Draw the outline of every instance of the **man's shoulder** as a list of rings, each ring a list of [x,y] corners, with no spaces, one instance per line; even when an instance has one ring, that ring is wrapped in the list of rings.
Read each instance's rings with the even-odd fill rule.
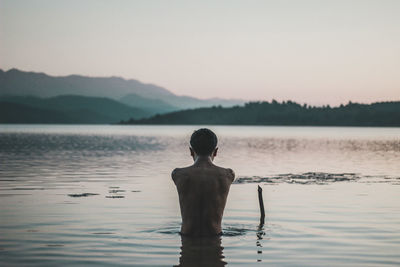
[[[177,168],[173,169],[173,170],[171,174],[172,177],[176,176],[179,172],[180,172],[181,168]]]
[[[182,168],[177,168],[173,169],[173,171],[171,172],[171,176],[173,179],[178,176],[181,171]]]
[[[234,172],[231,168],[226,168],[218,166],[216,166],[223,175],[224,176],[230,180],[233,181],[235,177],[235,173]]]
[[[192,166],[188,166],[190,167],[176,168],[174,169],[171,174],[173,180],[176,181],[176,180],[181,178],[182,177],[186,177],[190,179],[190,177],[195,176],[196,176],[197,169]],[[222,178],[222,177],[226,178],[231,181],[233,181],[235,177],[235,175],[234,171],[230,168],[226,168],[215,165],[211,168],[209,168],[209,171],[213,172],[214,174]]]
[[[233,169],[229,168],[226,168],[226,171],[228,175],[232,180],[233,181],[235,177],[235,171],[234,173]]]
[[[188,171],[186,170],[190,167],[184,167],[182,168],[176,168],[172,171],[171,176],[173,180],[174,178],[174,180],[179,177],[180,177],[185,173]]]
[[[176,174],[180,174],[186,172],[189,168],[190,170],[190,166],[188,167],[177,168],[173,169],[172,174],[172,175]]]
[[[235,178],[235,172],[230,168],[225,168],[226,174],[227,172],[227,176],[232,182]]]

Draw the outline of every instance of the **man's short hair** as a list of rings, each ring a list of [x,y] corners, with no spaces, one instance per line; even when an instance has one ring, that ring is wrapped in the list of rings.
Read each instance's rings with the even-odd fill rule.
[[[202,128],[193,132],[192,136],[191,134],[190,144],[195,153],[201,156],[208,156],[212,154],[212,153],[215,149],[217,145],[218,140],[217,137],[214,132],[206,128]]]

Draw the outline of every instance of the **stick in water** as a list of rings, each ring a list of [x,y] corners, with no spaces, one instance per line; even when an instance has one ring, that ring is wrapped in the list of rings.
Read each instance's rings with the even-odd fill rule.
[[[260,210],[261,215],[260,218],[260,225],[264,225],[265,217],[265,213],[263,199],[262,193],[262,189],[258,184],[258,195]]]

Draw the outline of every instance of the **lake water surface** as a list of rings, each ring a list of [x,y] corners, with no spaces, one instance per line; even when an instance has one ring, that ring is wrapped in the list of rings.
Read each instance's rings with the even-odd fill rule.
[[[192,266],[256,265],[291,266],[367,266],[400,265],[400,128],[314,127],[258,127],[210,126],[219,136],[219,153],[214,163],[235,170],[237,178],[231,189],[223,220],[223,237],[197,241],[181,239],[178,197],[170,175],[172,169],[192,164],[187,144],[195,126],[24,125],[0,125],[0,265],[36,265],[40,266],[83,265]],[[260,228],[257,185],[263,187],[266,212],[266,224]]]

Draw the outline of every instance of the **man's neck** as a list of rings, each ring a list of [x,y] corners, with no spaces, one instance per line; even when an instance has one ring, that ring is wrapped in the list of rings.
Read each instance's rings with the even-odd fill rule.
[[[205,164],[209,165],[213,164],[212,161],[213,161],[211,157],[212,156],[196,156],[194,163],[194,165],[201,165]]]

